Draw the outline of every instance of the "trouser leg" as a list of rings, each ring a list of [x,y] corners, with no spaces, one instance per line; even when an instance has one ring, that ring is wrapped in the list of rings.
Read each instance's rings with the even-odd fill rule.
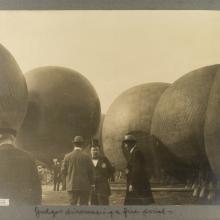
[[[91,205],[98,205],[97,193],[96,192],[92,192],[91,195]]]
[[[109,205],[109,196],[101,194],[97,194],[98,204],[99,205]]]
[[[57,184],[57,191],[59,191],[60,181],[58,181]]]
[[[89,191],[80,191],[80,205],[88,205],[90,193]]]
[[[79,192],[77,191],[68,191],[69,201],[70,205],[77,205],[77,203],[79,196]]]
[[[61,182],[62,186],[61,190],[63,191],[66,190],[66,180],[65,176],[62,176]]]
[[[56,191],[56,187],[57,181],[58,180],[54,179],[54,185],[53,190]]]

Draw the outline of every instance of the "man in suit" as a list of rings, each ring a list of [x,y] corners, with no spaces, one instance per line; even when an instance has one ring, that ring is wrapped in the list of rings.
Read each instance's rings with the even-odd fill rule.
[[[82,151],[84,147],[84,141],[82,137],[80,136],[76,136],[73,141],[74,148],[73,151],[66,155],[65,154],[64,160],[63,173],[66,177],[66,189],[68,192],[70,203],[72,205],[77,205],[78,199],[80,205],[88,205],[91,188],[91,187],[93,183],[93,166],[92,161],[90,157],[84,153]]]
[[[113,177],[114,172],[114,168],[106,157],[101,155],[100,151],[100,147],[97,145],[95,145],[91,147],[91,153],[94,170],[94,180],[95,186],[94,186],[91,198],[91,205],[109,205],[109,197],[111,193],[109,182],[109,179]]]
[[[137,148],[136,144],[136,140],[134,136],[132,135],[125,135],[123,143],[123,151],[126,155],[128,159],[127,168],[125,172],[127,177],[127,183],[126,194],[124,204],[127,205],[146,205],[154,203],[154,201],[151,190],[150,184],[148,180],[146,168],[146,162],[144,157],[140,150]]]
[[[42,195],[40,179],[39,178],[37,168],[33,159],[25,152],[15,147],[15,140],[16,132],[11,129],[0,129],[0,199],[4,199],[9,200],[9,205],[15,206],[22,205],[36,205],[41,204]]]
[[[61,169],[61,165],[57,158],[55,158],[53,162],[54,162],[53,166],[53,170],[54,186],[54,191],[59,191],[60,184],[62,180]]]

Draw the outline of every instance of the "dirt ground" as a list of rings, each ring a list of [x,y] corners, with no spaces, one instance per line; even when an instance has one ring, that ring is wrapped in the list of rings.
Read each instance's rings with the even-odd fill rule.
[[[156,187],[152,190],[156,205],[179,205],[200,204],[204,204],[204,202],[195,200],[192,196],[192,191],[188,190],[185,190],[184,187],[180,186],[169,186],[171,187],[162,188]],[[68,205],[68,199],[67,192],[65,191],[53,191],[52,189],[52,185],[49,185],[45,186],[45,185],[42,187],[43,191],[43,205]],[[123,185],[118,185],[120,186],[112,186],[112,194],[110,197],[110,205],[123,205],[125,193],[125,189]]]

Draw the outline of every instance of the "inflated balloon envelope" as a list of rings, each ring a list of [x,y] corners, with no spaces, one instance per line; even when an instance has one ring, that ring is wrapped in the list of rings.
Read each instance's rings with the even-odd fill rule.
[[[114,163],[119,170],[125,168],[125,161],[122,155],[121,144],[123,137],[126,133],[132,133],[138,136],[142,145],[142,152],[146,155],[150,152],[146,150],[150,145],[156,156],[154,165],[159,166],[171,175],[181,180],[196,179],[201,175],[202,178],[212,178],[208,180],[213,181],[212,170],[218,179],[220,176],[220,137],[219,133],[220,129],[219,115],[220,91],[220,65],[211,65],[195,70],[185,75],[169,86],[168,84],[146,84],[134,87],[126,91],[116,99],[110,107],[106,115],[103,126],[102,137],[105,153]],[[152,159],[148,157],[148,162]]]
[[[214,65],[201,68],[193,71],[185,75],[173,83],[162,95],[156,107],[152,121],[151,133],[157,138],[161,145],[171,153],[182,166],[174,166],[170,169],[176,170],[176,175],[182,174],[181,169],[185,166],[189,173],[195,171],[210,172],[209,163],[210,163],[212,169],[219,179],[220,177],[220,144],[220,138],[219,134],[220,128],[219,118],[220,84],[220,65]]]
[[[125,134],[132,133],[136,137],[138,146],[143,153],[145,157],[147,162],[147,166],[149,175],[152,175],[154,172],[154,164],[155,162],[157,167],[159,161],[154,160],[152,149],[152,140],[150,132],[151,128],[151,122],[154,111],[158,101],[163,92],[167,89],[170,84],[166,83],[148,83],[140,85],[130,88],[123,93],[113,102],[108,110],[104,120],[102,134],[102,140],[103,144],[104,152],[109,158],[113,163],[118,170],[123,170],[126,166],[126,162],[124,157],[122,151],[121,145]]]
[[[83,136],[87,144],[96,132],[99,125],[100,117],[100,103],[96,92],[90,82],[82,75],[74,70],[62,67],[39,67],[25,74],[27,82],[29,94],[29,102],[28,111],[22,127],[18,135],[18,145],[31,153],[40,160],[47,161],[51,161],[52,158],[61,158],[73,149],[72,144],[72,140],[74,136],[79,135]]]
[[[207,155],[211,166],[214,172],[218,179],[220,179],[220,116],[219,118],[220,112],[220,65],[216,65],[215,75],[214,78],[211,89],[210,90],[208,103],[205,120],[204,130],[205,146]]]
[[[0,132],[6,130],[10,130],[16,132],[21,126],[27,110],[28,95],[26,83],[24,76],[20,68],[14,58],[11,54],[5,47],[0,44]]]

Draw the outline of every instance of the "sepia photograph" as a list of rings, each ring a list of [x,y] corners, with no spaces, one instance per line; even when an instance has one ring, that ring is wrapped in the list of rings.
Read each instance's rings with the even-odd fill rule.
[[[23,206],[122,206],[187,205],[220,205],[220,120],[219,116],[220,102],[220,11],[168,11],[152,10],[134,11],[85,11],[81,10],[53,11],[18,11],[0,11],[0,206],[18,207]]]

